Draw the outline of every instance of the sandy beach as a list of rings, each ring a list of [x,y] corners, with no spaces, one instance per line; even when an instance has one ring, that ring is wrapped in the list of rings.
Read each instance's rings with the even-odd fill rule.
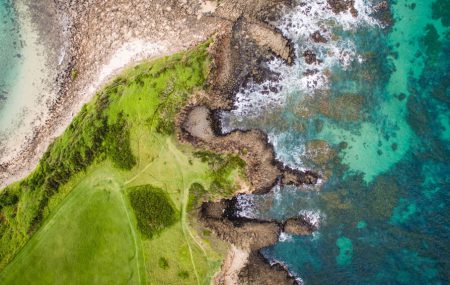
[[[56,78],[56,68],[51,68],[52,60],[49,59],[54,55],[40,40],[39,34],[36,30],[36,26],[32,23],[29,7],[22,1],[17,1],[15,4],[20,24],[22,48],[20,65],[16,82],[20,82],[20,84],[15,84],[1,114],[0,123],[1,121],[0,132],[1,141],[0,146],[0,165],[17,159],[20,155],[20,150],[25,148],[28,140],[32,134],[33,130],[41,125],[48,116],[49,110],[47,106],[48,101],[55,97],[54,82]]]
[[[110,1],[101,5],[82,5],[82,3],[68,4],[63,1],[57,2],[55,6],[49,8],[56,10],[55,16],[60,24],[61,37],[67,37],[68,43],[58,46],[55,52],[54,42],[49,42],[56,36],[46,37],[39,31],[44,31],[43,22],[36,20],[36,14],[40,11],[24,0],[17,2],[17,9],[20,13],[21,31],[26,43],[23,50],[24,58],[20,81],[28,84],[19,84],[14,92],[21,95],[10,102],[15,105],[10,112],[10,127],[2,135],[2,142],[0,146],[0,189],[24,177],[35,168],[40,158],[54,138],[61,134],[84,104],[90,100],[97,90],[120,71],[142,60],[160,57],[191,47],[205,40],[221,27],[223,21],[204,16],[214,10],[214,5],[193,5],[181,4],[177,7],[149,1],[141,1],[135,5]],[[74,72],[78,75],[76,79],[71,76]],[[100,17],[89,17],[95,14]],[[111,13],[100,12],[107,10]],[[128,25],[123,24],[128,21]]]

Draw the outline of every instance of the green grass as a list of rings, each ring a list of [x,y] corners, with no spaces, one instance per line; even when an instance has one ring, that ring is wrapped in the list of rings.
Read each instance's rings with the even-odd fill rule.
[[[122,280],[122,274],[129,273],[129,284],[139,283],[137,270],[141,268],[140,282],[152,284],[209,284],[211,277],[220,266],[225,248],[224,244],[215,240],[213,236],[203,234],[194,217],[186,213],[205,200],[230,195],[238,188],[235,177],[243,181],[244,162],[234,155],[221,156],[210,153],[196,152],[192,147],[178,144],[174,134],[174,119],[192,92],[203,88],[208,71],[207,43],[193,50],[139,65],[126,71],[97,94],[95,98],[82,109],[65,132],[49,148],[36,169],[29,177],[4,189],[0,195],[0,269],[4,269],[0,274],[1,284],[20,284],[14,281],[19,276],[25,283],[40,284],[58,283],[81,284],[90,278],[89,284],[111,284],[110,280]],[[169,220],[154,220],[157,230],[151,229],[151,235],[138,230],[139,221],[150,218],[152,211],[133,212],[132,203],[127,197],[128,190],[143,185],[150,185],[161,193],[179,217]],[[121,239],[102,239],[117,229],[123,234]],[[104,248],[123,248],[119,250],[104,251]],[[122,201],[126,208],[119,208],[117,202]],[[111,199],[105,203],[106,191]],[[136,237],[136,243],[129,242],[131,237]],[[138,246],[139,254],[131,255]],[[68,245],[60,244],[67,239]]]
[[[87,174],[80,184],[74,188],[55,213],[49,217],[49,221],[40,229],[21,252],[5,270],[0,276],[0,284],[145,284],[139,280],[145,278],[145,274],[140,274],[142,263],[141,244],[134,230],[134,226],[130,217],[118,182],[113,179],[115,171],[106,169],[97,169]]]

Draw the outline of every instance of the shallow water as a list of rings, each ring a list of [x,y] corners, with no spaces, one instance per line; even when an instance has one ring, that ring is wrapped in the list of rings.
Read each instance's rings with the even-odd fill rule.
[[[293,215],[302,215],[317,224],[318,230],[310,237],[295,237],[284,235],[278,244],[263,250],[263,254],[271,260],[285,263],[291,272],[302,279],[305,284],[448,284],[450,268],[450,122],[450,45],[449,14],[450,0],[424,1],[399,0],[390,2],[394,20],[393,26],[385,28],[374,10],[369,8],[353,23],[346,17],[330,16],[329,10],[295,21],[290,29],[278,24],[284,32],[294,40],[299,54],[306,49],[313,49],[323,62],[319,67],[308,65],[300,58],[293,68],[273,65],[288,78],[280,84],[281,93],[265,95],[255,92],[247,92],[254,100],[246,105],[238,100],[236,110],[224,115],[224,129],[259,127],[268,132],[279,159],[292,167],[313,169],[321,173],[324,179],[319,192],[307,193],[290,188],[276,189],[265,197],[241,196],[243,209],[240,213],[246,216],[282,220]],[[304,34],[311,33],[319,28],[327,29],[333,39],[321,47],[307,39]],[[309,78],[301,73],[308,68],[317,68],[316,85],[301,84]],[[357,0],[358,12],[372,5]],[[251,110],[261,110],[260,106],[264,107],[262,114]]]
[[[45,34],[49,39],[57,35],[50,35],[39,26],[34,16],[39,15],[41,22],[48,21],[49,25],[53,23],[51,19],[42,13],[39,9],[45,9],[44,4],[18,0],[14,1],[6,0],[0,0],[1,29],[0,40],[1,57],[0,64],[0,164],[7,163],[17,160],[18,155],[23,149],[34,134],[35,129],[42,125],[49,113],[49,107],[55,96],[54,84],[58,70],[56,54],[56,44],[51,43],[44,35]]]
[[[0,55],[1,53],[0,62],[0,113],[14,84],[14,80],[16,79],[21,55],[21,43],[19,31],[19,26],[16,17],[16,13],[13,5],[13,1],[9,0],[0,0]]]

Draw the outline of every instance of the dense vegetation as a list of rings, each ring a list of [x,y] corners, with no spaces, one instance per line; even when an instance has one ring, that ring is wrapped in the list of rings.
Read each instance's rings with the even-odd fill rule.
[[[13,281],[20,277],[23,283],[50,284],[49,276],[80,276],[65,280],[66,284],[82,284],[82,278],[105,275],[89,283],[103,284],[121,272],[133,272],[137,270],[152,284],[208,284],[213,273],[220,265],[224,253],[217,250],[218,241],[195,226],[195,220],[188,220],[185,211],[198,206],[201,201],[221,197],[236,190],[239,185],[235,182],[237,177],[243,178],[243,161],[232,155],[222,156],[207,152],[194,153],[192,147],[178,144],[174,135],[174,118],[194,90],[203,88],[208,72],[208,61],[206,43],[187,52],[140,64],[126,71],[100,91],[91,102],[84,106],[64,133],[48,149],[38,166],[29,177],[2,190],[0,196],[0,269],[4,268],[22,248],[21,252],[0,275],[0,284],[18,284]],[[120,261],[114,251],[98,253],[98,243],[120,247],[129,247],[129,238],[120,238],[102,241],[100,237],[110,235],[112,221],[126,221],[132,232],[140,230],[139,219],[150,219],[160,201],[167,201],[173,209],[172,215],[163,213],[150,229],[152,239],[137,235],[133,249],[123,249],[124,254],[138,247],[141,257],[136,265],[137,256],[133,255],[133,261]],[[138,199],[145,205],[140,215],[133,215],[132,200],[127,198],[128,190],[141,185],[151,185],[158,190],[153,203]],[[104,200],[92,204],[88,194],[98,193]],[[68,205],[77,205],[86,215],[75,215],[76,211]],[[88,269],[80,260],[90,260],[92,268]],[[111,211],[104,208],[113,201],[117,202]],[[67,249],[58,243],[68,240]],[[41,266],[31,266],[38,258]],[[65,218],[67,213],[74,213],[73,217]],[[94,221],[89,213],[96,213]],[[129,237],[131,232],[121,231]],[[22,276],[24,269],[29,273]],[[77,239],[84,239],[78,244]]]
[[[131,188],[127,190],[129,199],[137,220],[138,227],[142,235],[148,238],[152,238],[156,234],[160,232],[165,228],[174,224],[178,218],[177,212],[167,193],[161,189],[150,185],[143,185]]]

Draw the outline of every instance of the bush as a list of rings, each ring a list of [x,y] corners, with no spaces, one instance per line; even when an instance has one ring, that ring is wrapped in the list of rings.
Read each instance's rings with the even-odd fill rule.
[[[185,271],[181,271],[177,273],[177,276],[181,278],[181,279],[185,279],[189,278],[189,272]]]
[[[207,163],[211,166],[209,167],[213,167],[219,164],[222,164],[224,161],[223,157],[221,155],[208,151],[199,151],[194,153],[194,157],[199,158],[202,162]]]
[[[122,96],[126,95],[125,91],[147,92],[151,88],[151,101],[159,106],[149,122],[150,128],[156,128],[159,133],[174,134],[174,119],[194,88],[202,88],[207,74],[208,61],[206,49],[208,42],[198,48],[183,54],[179,54],[147,64],[140,65],[135,68],[136,73],[131,73],[118,77],[99,92],[91,103],[85,105],[63,134],[53,142],[45,153],[36,169],[25,179],[19,183],[4,190],[0,195],[0,246],[0,269],[8,261],[19,248],[40,226],[48,213],[48,203],[56,204],[66,193],[59,197],[61,187],[75,175],[83,172],[92,164],[109,158],[115,167],[123,169],[132,169],[137,162],[130,145],[131,122],[125,115],[116,113],[117,109],[109,107],[119,102]],[[152,218],[140,223],[147,236],[151,236],[178,219],[176,211],[170,199],[158,188],[156,193],[150,194],[155,202],[155,210],[144,201],[142,216],[150,214]],[[78,71],[74,69],[70,72],[74,80],[78,75]],[[17,223],[9,223],[17,212]],[[109,116],[118,115],[115,122]],[[132,85],[133,90],[125,88]],[[153,215],[151,211],[156,211],[157,215]],[[135,87],[143,90],[136,91]]]
[[[110,128],[104,143],[107,150],[107,154],[111,159],[114,165],[115,166],[122,169],[129,170],[133,168],[136,164],[136,160],[132,152],[130,142],[130,131],[127,123],[124,118],[122,113],[120,113],[116,122]]]
[[[72,80],[76,80],[78,77],[78,70],[74,69],[72,69],[71,72],[71,78]]]
[[[162,189],[154,187],[150,185],[142,185],[144,186],[139,186],[128,189],[128,196],[137,220],[138,227],[143,236],[147,238],[151,238],[155,235],[159,233],[165,228],[175,223],[178,218],[178,214],[169,197]]]
[[[158,263],[159,267],[165,270],[169,268],[168,260],[166,258],[162,257],[160,257],[158,261]]]
[[[5,207],[14,205],[18,203],[19,201],[19,196],[15,193],[11,193],[13,192],[8,189],[4,189],[0,194],[0,211]]]
[[[165,120],[161,118],[159,121],[157,126],[156,127],[156,131],[161,134],[168,135],[175,133],[175,124],[170,120]]]
[[[189,200],[187,210],[190,211],[194,209],[199,207],[206,194],[208,193],[202,185],[198,183],[194,183],[190,186],[189,193]]]

